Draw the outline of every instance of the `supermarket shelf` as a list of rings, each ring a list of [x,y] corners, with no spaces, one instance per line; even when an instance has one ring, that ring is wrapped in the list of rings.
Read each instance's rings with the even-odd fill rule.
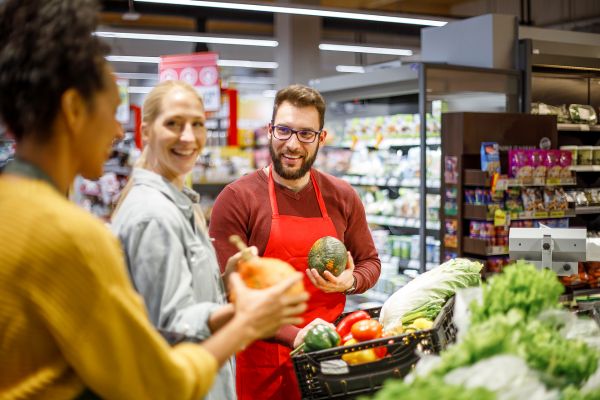
[[[575,179],[553,179],[543,180],[539,182],[529,183],[526,184],[517,179],[512,178],[508,178],[501,176],[498,180],[497,185],[498,189],[506,187],[534,187],[557,186],[574,186],[577,184]],[[479,187],[491,187],[491,176],[485,171],[470,169],[465,170],[464,186]],[[580,171],[576,169],[572,165],[571,170],[574,171]],[[599,168],[600,172],[600,166],[596,166]]]
[[[420,264],[419,260],[408,260],[402,259],[399,261],[399,265],[400,269],[420,270]],[[431,263],[427,262],[425,267],[427,271],[435,268],[439,265],[435,263]]]
[[[419,229],[420,225],[420,221],[415,218],[409,218],[388,216],[374,215],[367,215],[367,222],[370,223],[380,225],[393,227],[410,228]],[[427,221],[427,230],[440,230],[440,225],[438,221]]]
[[[600,206],[592,206],[588,207],[576,207],[575,210],[575,214],[600,214]]]
[[[373,148],[386,149],[397,147],[409,147],[420,146],[420,138],[393,138],[389,139],[384,139],[378,145],[375,139],[363,140],[358,141],[355,146],[364,146]],[[353,148],[352,141],[346,140],[338,144],[328,145],[328,147],[349,148]],[[438,137],[427,139],[426,146],[436,146],[441,145],[441,137]]]
[[[546,219],[565,218],[574,217],[577,211],[570,210],[535,212],[529,212],[511,213],[510,218],[511,221],[520,220],[529,220]],[[478,205],[464,204],[464,219],[470,219],[492,221],[495,219],[488,214],[488,207],[484,205]],[[596,208],[600,209],[600,207]]]
[[[508,255],[508,246],[489,246],[487,241],[480,239],[476,239],[469,237],[463,237],[463,249],[465,253],[466,253],[484,256],[495,256]]]
[[[600,132],[600,125],[575,124],[571,123],[560,123],[558,124],[557,125],[557,130],[560,131],[595,131]]]
[[[361,186],[373,186],[388,187],[409,188],[420,189],[420,181],[417,179],[403,180],[401,181],[394,177],[389,178],[385,177],[377,177],[362,175],[343,175],[341,178],[352,185]],[[426,182],[427,190],[439,190],[440,186],[440,180],[430,180]]]
[[[584,165],[575,165],[570,167],[571,171],[580,172],[600,172],[600,166],[596,165],[590,165],[592,166]]]

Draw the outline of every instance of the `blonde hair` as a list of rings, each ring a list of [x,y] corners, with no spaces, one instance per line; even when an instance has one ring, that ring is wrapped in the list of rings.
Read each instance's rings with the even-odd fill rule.
[[[172,90],[181,89],[192,93],[199,101],[202,106],[204,104],[201,96],[192,86],[185,82],[169,80],[162,82],[155,86],[145,99],[142,108],[142,124],[148,127],[152,125],[163,111],[163,100]],[[113,215],[117,213],[120,207],[133,186],[133,178],[130,178],[123,188],[113,211]],[[149,146],[144,146],[141,154],[134,165],[134,168],[138,168],[149,169],[148,158]],[[199,207],[193,207],[197,226],[206,231],[206,222],[204,216]]]

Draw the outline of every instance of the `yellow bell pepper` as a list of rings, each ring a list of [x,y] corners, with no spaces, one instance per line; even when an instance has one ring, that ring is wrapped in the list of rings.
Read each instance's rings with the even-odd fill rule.
[[[430,320],[425,318],[416,318],[411,325],[417,330],[426,330],[431,329],[433,325],[433,321]]]
[[[378,358],[373,348],[370,349],[362,350],[344,354],[342,356],[342,360],[343,360],[350,365],[354,365],[376,361]],[[348,346],[353,345],[359,343],[354,339],[349,339],[343,346]]]

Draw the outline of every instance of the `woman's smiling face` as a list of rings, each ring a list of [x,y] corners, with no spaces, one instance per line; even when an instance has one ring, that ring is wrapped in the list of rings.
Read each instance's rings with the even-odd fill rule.
[[[148,159],[150,169],[171,181],[183,181],[184,176],[190,173],[206,141],[206,130],[205,123],[206,119],[203,106],[197,95],[187,89],[179,87],[174,87],[162,98],[161,112],[153,122],[144,128],[144,135],[150,148]]]

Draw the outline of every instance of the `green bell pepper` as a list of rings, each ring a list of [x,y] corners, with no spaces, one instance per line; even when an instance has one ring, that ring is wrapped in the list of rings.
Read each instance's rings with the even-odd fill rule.
[[[313,327],[307,332],[304,339],[305,349],[306,352],[322,350],[338,346],[340,345],[341,339],[335,329],[327,325],[320,324]]]

